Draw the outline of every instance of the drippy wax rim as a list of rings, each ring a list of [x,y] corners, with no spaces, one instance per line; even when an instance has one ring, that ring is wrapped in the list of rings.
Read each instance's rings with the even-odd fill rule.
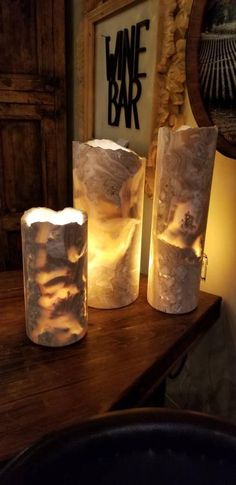
[[[55,211],[51,209],[42,207],[38,207],[36,208],[32,208],[25,212],[22,217],[22,221],[26,223],[30,227],[33,223],[40,222],[48,222],[55,225],[65,225],[71,223],[77,223],[81,225],[87,220],[87,216],[86,212],[76,209],[68,207],[60,211]]]

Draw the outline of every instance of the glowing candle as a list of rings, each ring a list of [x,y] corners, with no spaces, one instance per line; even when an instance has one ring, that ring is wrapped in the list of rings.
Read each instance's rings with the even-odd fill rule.
[[[198,303],[201,269],[208,210],[212,176],[217,137],[217,127],[195,128],[184,127],[176,132],[172,132],[166,126],[159,130],[156,174],[155,179],[150,253],[148,284],[148,301],[154,308],[169,313],[185,313],[195,309]]]
[[[24,281],[24,286],[26,321],[26,331],[29,338],[35,343],[52,347],[68,345],[80,339],[86,334],[87,328],[87,216],[84,212],[69,208],[56,212],[50,209],[38,207],[26,211],[22,217],[21,222]]]
[[[74,207],[85,210],[88,214],[88,305],[99,308],[115,308],[127,305],[137,298],[139,289],[141,238],[143,203],[145,167],[145,161],[132,151],[122,147],[109,140],[93,140],[86,143],[73,142],[73,157]]]

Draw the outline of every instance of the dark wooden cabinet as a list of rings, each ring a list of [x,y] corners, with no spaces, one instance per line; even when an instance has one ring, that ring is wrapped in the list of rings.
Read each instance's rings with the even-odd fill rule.
[[[34,206],[44,206],[59,209],[67,205],[67,191],[68,181],[66,149],[65,67],[65,23],[64,0],[1,0],[0,5],[0,270],[20,268],[21,264],[20,218],[24,210]]]

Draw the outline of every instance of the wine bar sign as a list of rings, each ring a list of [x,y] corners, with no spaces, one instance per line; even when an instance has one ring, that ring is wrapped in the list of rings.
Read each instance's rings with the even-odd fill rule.
[[[141,72],[139,59],[141,55],[145,55],[147,49],[143,41],[144,37],[143,32],[148,31],[150,24],[150,19],[145,19],[131,26],[130,29],[126,28],[117,32],[116,37],[115,46],[113,51],[111,47],[111,36],[106,34],[105,39],[106,71],[108,104],[108,113],[107,120],[109,125],[114,126],[119,126],[122,109],[123,110],[126,129],[133,126],[137,129],[140,128],[138,104],[142,94],[142,79],[147,76],[147,72]]]
[[[86,129],[87,137],[100,139],[105,138],[115,141],[122,139],[129,144],[129,148],[144,156],[147,154],[152,135],[153,121],[156,115],[157,101],[156,91],[157,87],[157,75],[156,71],[158,47],[158,29],[159,1],[154,0],[116,0],[110,0],[96,9],[90,16],[91,20],[87,30],[88,34],[87,43],[88,48],[86,52],[94,52],[94,54],[87,58],[87,71],[91,74],[85,79],[87,92],[86,113],[87,115],[89,106],[92,107],[87,117],[90,124]],[[90,40],[94,38],[94,43]],[[103,8],[106,3],[106,9]]]

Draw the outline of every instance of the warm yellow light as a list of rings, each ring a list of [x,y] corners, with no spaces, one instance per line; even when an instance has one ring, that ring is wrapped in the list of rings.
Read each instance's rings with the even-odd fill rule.
[[[37,207],[39,208],[33,208],[28,210],[24,215],[24,219],[27,225],[30,226],[34,223],[39,222],[46,222],[57,225],[64,225],[70,223],[77,223],[81,225],[84,223],[87,218],[86,214],[82,211],[71,208],[66,208],[60,211],[55,211],[51,209],[47,208]]]
[[[186,244],[180,236],[175,236],[170,233],[164,233],[159,236],[159,240],[165,241],[166,242],[180,249],[192,249],[197,257],[201,257],[202,253],[201,241],[201,237],[200,236],[196,239],[194,241],[191,245],[187,246]]]
[[[137,298],[139,287],[141,237],[144,181],[145,171],[145,161],[132,151],[122,147],[111,140],[92,140],[85,143],[73,142],[73,171],[74,193],[74,207],[88,212],[88,302],[90,306],[101,308],[116,308],[129,304]]]
[[[131,150],[127,148],[121,146],[111,140],[105,139],[95,139],[93,140],[89,140],[86,144],[92,147],[98,147],[103,149],[116,150],[120,150],[122,147],[122,150],[127,152],[131,152]]]

